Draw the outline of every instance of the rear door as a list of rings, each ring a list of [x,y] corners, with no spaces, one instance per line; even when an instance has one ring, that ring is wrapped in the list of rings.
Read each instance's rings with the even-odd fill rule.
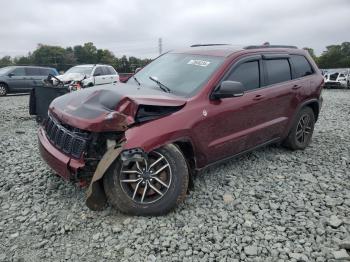
[[[104,66],[103,69],[105,73],[106,81],[106,83],[111,83],[119,81],[119,78],[116,71],[110,66]]]

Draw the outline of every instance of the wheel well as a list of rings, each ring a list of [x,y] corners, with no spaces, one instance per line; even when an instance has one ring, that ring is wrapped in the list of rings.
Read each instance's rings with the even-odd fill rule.
[[[315,116],[315,120],[317,121],[319,114],[319,106],[317,102],[312,102],[304,106],[310,107],[313,111]]]
[[[4,82],[0,82],[0,84],[4,84],[7,90],[8,90],[8,84]]]
[[[195,163],[194,152],[193,147],[191,142],[187,141],[178,141],[173,143],[178,147],[185,157],[186,161],[188,162],[189,166],[191,169],[195,169]]]
[[[176,141],[178,142],[174,142],[174,143],[180,150],[184,156],[186,160],[189,170],[190,179],[189,182],[189,189],[192,190],[194,189],[194,176],[196,172],[196,164],[195,159],[193,146],[191,142],[187,141]]]

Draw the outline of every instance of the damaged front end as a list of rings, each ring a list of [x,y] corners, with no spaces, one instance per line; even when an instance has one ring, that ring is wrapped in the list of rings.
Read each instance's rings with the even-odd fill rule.
[[[130,91],[123,88],[113,87],[92,88],[62,96],[52,102],[49,109],[49,118],[39,130],[39,145],[42,156],[51,167],[61,176],[67,180],[75,181],[83,185],[88,185],[86,204],[91,210],[98,210],[104,207],[106,200],[101,179],[112,163],[120,156],[122,162],[126,162],[147,157],[141,148],[124,150],[124,142],[126,144],[125,131],[130,128],[135,128],[144,122],[153,120],[170,114],[182,108],[186,102],[167,96],[151,97],[128,95]]]

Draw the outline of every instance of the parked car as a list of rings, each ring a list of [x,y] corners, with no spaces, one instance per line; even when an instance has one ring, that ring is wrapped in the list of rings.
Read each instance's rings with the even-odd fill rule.
[[[57,77],[60,80],[66,85],[72,81],[82,81],[85,88],[86,87],[90,87],[96,85],[114,83],[119,81],[119,76],[115,69],[111,66],[107,65],[94,64],[96,65],[89,64],[91,65],[81,65],[75,66],[66,71],[64,74]]]
[[[40,85],[45,78],[50,74],[54,75],[58,75],[57,69],[47,67],[27,66],[10,66],[6,67],[0,69],[0,96],[4,96],[9,93],[29,92],[35,85]]]
[[[197,46],[192,48],[166,53],[150,63],[130,78],[126,84],[110,85],[90,88],[68,94],[54,100],[49,107],[49,120],[38,130],[39,148],[43,159],[64,179],[89,183],[86,203],[91,209],[98,210],[104,205],[106,197],[113,206],[128,214],[141,215],[161,215],[167,213],[184,200],[191,177],[197,171],[219,162],[271,143],[281,143],[293,150],[303,150],[309,145],[322,103],[321,93],[324,81],[315,63],[306,51],[288,46],[250,46],[242,48],[227,46]]]
[[[128,79],[135,73],[120,73],[119,76],[120,82],[124,83],[128,81],[126,80],[130,80]]]
[[[325,88],[350,88],[350,76],[346,71],[338,72],[337,72],[333,71],[335,72],[327,72],[324,76],[325,84]]]

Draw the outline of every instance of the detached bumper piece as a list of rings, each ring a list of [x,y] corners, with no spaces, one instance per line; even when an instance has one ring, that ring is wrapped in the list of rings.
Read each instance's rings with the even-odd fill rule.
[[[77,159],[81,158],[82,154],[86,149],[89,138],[89,132],[81,132],[78,130],[70,130],[59,123],[54,119],[50,115],[45,124],[45,129],[47,137],[52,144],[58,149],[69,156]]]

